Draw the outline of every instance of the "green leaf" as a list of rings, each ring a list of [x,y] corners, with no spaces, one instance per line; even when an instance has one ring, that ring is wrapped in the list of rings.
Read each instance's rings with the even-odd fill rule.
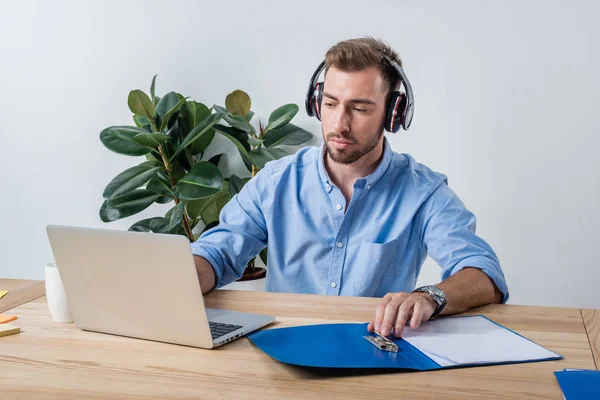
[[[152,218],[144,219],[139,221],[135,223],[128,229],[129,231],[144,232],[150,232],[151,230],[151,222],[157,219],[162,219],[162,217],[154,217]]]
[[[140,116],[144,116],[151,120],[155,117],[156,113],[155,107],[150,99],[143,91],[139,90],[130,91],[128,98],[128,105],[131,111],[136,115]]]
[[[137,165],[122,172],[112,179],[103,192],[103,197],[107,199],[131,192],[145,184],[156,174],[160,167],[151,167],[144,165]]]
[[[291,154],[281,148],[277,148],[273,147],[273,148],[264,149],[268,152],[276,159],[279,159],[286,156],[287,156]]]
[[[171,189],[170,183],[168,178],[163,171],[158,171],[155,176],[151,178],[146,187],[146,189],[160,195],[156,202],[162,204],[172,201],[175,196]]]
[[[274,129],[266,133],[264,139],[264,145],[269,148],[281,145],[299,145],[308,141],[313,138],[312,134],[297,126],[289,123],[281,127]]]
[[[268,253],[267,248],[266,246],[264,249],[260,251],[259,255],[265,266],[267,266],[268,257]]]
[[[179,95],[175,92],[169,92],[159,101],[156,107],[156,112],[161,118],[165,116],[169,110],[173,109],[180,101]]]
[[[110,222],[118,220],[129,216],[135,214],[130,212],[128,215],[125,210],[121,210],[113,208],[108,205],[108,200],[105,200],[102,205],[99,211],[99,216],[103,222]],[[132,210],[127,210],[130,211]]]
[[[234,128],[227,127],[220,125],[215,125],[215,130],[230,140],[238,149],[245,157],[249,157],[248,152],[250,148],[247,135],[243,133],[246,137],[245,136],[245,141],[246,147],[244,144],[244,138],[239,136],[234,133]]]
[[[247,115],[250,111],[251,107],[251,100],[248,94],[241,90],[236,90],[226,96],[225,104],[227,111],[235,115],[238,115],[243,117]]]
[[[155,93],[155,82],[157,75],[155,75],[152,80],[152,81],[150,89],[151,99],[153,104],[157,104],[155,102],[156,98]]]
[[[206,118],[196,125],[188,134],[180,145],[175,154],[180,152],[192,143],[197,140],[203,135],[209,132],[217,122],[223,118],[223,114],[218,112],[213,114]]]
[[[186,103],[186,99],[184,98],[183,98],[170,109],[162,116],[162,120],[160,128],[161,132],[164,129],[168,122],[170,117],[181,108],[184,103]]]
[[[275,129],[285,125],[289,123],[294,116],[295,116],[299,109],[298,105],[294,104],[289,104],[282,106],[272,112],[269,118],[269,121],[265,129],[265,133],[273,129]]]
[[[205,225],[213,222],[218,221],[220,213],[225,204],[229,201],[229,191],[227,182],[225,180],[222,190],[208,198],[199,200],[189,201],[187,206],[188,214],[194,219],[200,216]]]
[[[219,221],[217,220],[218,221],[214,221],[206,225],[204,229],[202,230],[201,234],[202,234],[207,231],[219,225]]]
[[[162,97],[156,96],[155,97],[153,103],[156,107],[159,102],[160,102],[161,98]]]
[[[192,143],[191,148],[191,153],[195,155],[203,153],[208,147],[212,142],[215,136],[216,132],[212,127],[209,131],[204,134],[198,139]]]
[[[227,109],[217,105],[212,105],[215,111],[224,113],[223,119],[232,127],[240,130],[250,134],[254,134],[254,129],[246,120],[243,116],[230,114]]]
[[[153,192],[145,189],[138,189],[131,192],[109,199],[107,204],[112,208],[116,208],[124,214],[133,215],[149,207],[159,196]]]
[[[171,176],[173,179],[175,184],[186,175],[187,172],[178,164],[180,163],[174,163],[172,166]]]
[[[207,197],[202,199],[194,200],[190,200],[186,201],[186,208],[188,216],[193,219],[197,219],[200,215],[204,207],[211,197]]]
[[[151,125],[150,122],[147,117],[143,116],[134,115],[133,117],[134,121],[135,124],[140,128],[146,129],[146,127]]]
[[[240,192],[243,187],[250,179],[251,178],[246,178],[242,179],[236,175],[232,175],[229,179],[229,186],[228,184],[230,198],[233,198],[236,194]]]
[[[150,228],[153,232],[158,233],[167,233],[168,231],[169,224],[170,220],[165,218],[159,217],[157,217],[150,221]]]
[[[211,196],[221,190],[223,186],[223,177],[219,169],[209,162],[204,161],[198,163],[182,178],[179,181],[175,187],[176,193],[180,199],[187,200],[193,200]]]
[[[250,145],[257,147],[263,143],[263,140],[254,138],[255,137],[251,137],[247,139]]]
[[[210,109],[205,105],[201,103],[193,101],[187,101],[181,108],[181,113],[183,121],[183,129],[186,134],[190,131],[198,124],[210,115],[211,113]]]
[[[210,109],[206,106],[204,104],[192,101],[188,101],[182,106],[181,111],[183,127],[183,132],[187,134],[197,125],[206,118],[211,115]],[[202,136],[191,145],[191,150],[194,155],[204,152],[214,138],[215,133],[214,129],[211,128],[207,133]]]
[[[262,169],[267,162],[277,159],[263,147],[258,149],[254,149],[249,152],[249,157],[252,163]]]
[[[166,133],[166,135],[173,139],[173,142],[170,143],[176,146],[180,143],[183,138],[183,133],[181,127],[181,118],[177,118],[171,125],[169,129]]]
[[[209,161],[212,164],[217,167],[219,166],[219,163],[224,153],[220,153],[212,157]]]
[[[184,202],[181,202],[177,205],[171,209],[169,224],[167,228],[168,232],[173,232],[177,230],[182,226],[183,217],[185,209],[184,208]]]
[[[144,132],[146,133],[141,133],[134,136],[134,140],[139,143],[147,147],[156,148],[165,141],[171,139],[168,135],[160,132],[152,133]]]
[[[249,123],[250,122],[255,114],[253,111],[251,111],[246,115],[246,119]]]
[[[104,146],[115,153],[133,156],[142,156],[153,150],[151,147],[145,146],[140,144],[134,140],[135,136],[141,133],[148,133],[144,129],[128,126],[113,126],[105,129],[100,133],[100,139]]]

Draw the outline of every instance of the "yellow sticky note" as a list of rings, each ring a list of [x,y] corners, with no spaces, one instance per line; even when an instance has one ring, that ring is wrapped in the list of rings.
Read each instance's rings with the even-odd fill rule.
[[[0,299],[8,293],[8,291],[4,290],[0,290]]]
[[[17,319],[17,317],[15,316],[11,316],[3,314],[0,314],[0,324],[1,324],[13,321]]]
[[[0,337],[19,333],[20,332],[20,328],[10,324],[1,324],[0,327]]]

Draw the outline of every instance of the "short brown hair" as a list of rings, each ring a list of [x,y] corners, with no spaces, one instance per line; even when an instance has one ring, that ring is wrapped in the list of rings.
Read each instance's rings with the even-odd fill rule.
[[[335,67],[344,71],[360,71],[372,66],[377,67],[388,86],[388,92],[396,90],[400,82],[400,78],[396,69],[384,58],[387,57],[393,60],[402,66],[402,62],[398,54],[389,46],[381,40],[370,37],[362,37],[364,38],[351,39],[340,42],[335,45],[328,50],[325,57],[325,75],[330,67]]]

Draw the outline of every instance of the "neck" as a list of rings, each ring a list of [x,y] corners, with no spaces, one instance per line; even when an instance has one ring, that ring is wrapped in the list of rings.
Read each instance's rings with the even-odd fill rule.
[[[325,153],[324,165],[333,183],[337,186],[343,189],[348,188],[352,188],[356,180],[364,177],[372,173],[378,166],[383,156],[384,140],[382,139],[376,147],[370,152],[366,154],[358,160],[350,164],[344,164],[338,163],[332,160],[326,150]]]

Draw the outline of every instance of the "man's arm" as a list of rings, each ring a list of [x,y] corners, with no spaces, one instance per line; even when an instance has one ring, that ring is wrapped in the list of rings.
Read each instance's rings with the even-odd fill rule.
[[[214,288],[216,282],[215,275],[214,271],[210,263],[205,259],[203,257],[194,255],[194,260],[202,292],[204,294],[208,292]]]
[[[415,222],[422,231],[422,240],[430,255],[442,268],[442,283],[436,285],[445,292],[448,302],[442,313],[446,315],[461,312],[477,306],[504,301],[508,298],[508,289],[496,255],[489,245],[480,237],[475,234],[476,218],[445,183],[441,184],[424,203],[415,217]],[[422,321],[428,320],[437,308],[437,304],[427,293],[387,293],[377,308],[374,319],[367,328],[389,336],[393,328],[395,336],[400,336],[408,319],[412,328],[418,327]]]
[[[502,303],[503,295],[494,283],[492,279],[478,268],[466,267],[450,277],[436,286],[445,292],[448,302],[442,311],[441,315],[448,315],[462,312],[478,306],[494,303],[497,304]],[[425,293],[420,293],[432,301],[431,297]]]

